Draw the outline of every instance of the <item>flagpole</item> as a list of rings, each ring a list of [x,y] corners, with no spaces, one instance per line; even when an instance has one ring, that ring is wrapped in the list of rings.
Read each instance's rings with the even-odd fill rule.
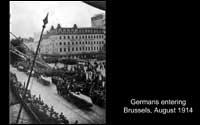
[[[45,26],[48,22],[48,12],[47,15],[44,20],[43,19],[44,25],[42,27],[42,31],[40,37],[36,51],[36,54],[35,54],[31,68],[31,70],[29,74],[28,80],[26,86],[24,94],[23,93],[22,98],[24,98],[27,92],[28,87],[30,82],[30,80],[34,66],[35,62],[39,49],[40,44],[42,39],[43,32],[45,28]],[[17,118],[16,125],[18,123],[22,109],[22,105],[21,104],[20,108]]]

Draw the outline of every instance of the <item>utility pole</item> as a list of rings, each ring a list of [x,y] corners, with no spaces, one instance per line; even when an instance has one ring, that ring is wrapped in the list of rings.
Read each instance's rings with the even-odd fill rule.
[[[22,94],[22,98],[24,98],[27,93],[27,91],[29,84],[33,69],[35,62],[38,52],[41,40],[42,40],[43,30],[44,32],[45,27],[48,22],[48,12],[47,15],[43,21],[44,25],[43,24],[42,30],[38,44],[35,55],[33,61],[31,68],[31,71],[30,71],[26,86],[25,91],[23,96]],[[22,104],[21,104],[19,112],[17,118],[16,125],[18,123],[22,109]]]

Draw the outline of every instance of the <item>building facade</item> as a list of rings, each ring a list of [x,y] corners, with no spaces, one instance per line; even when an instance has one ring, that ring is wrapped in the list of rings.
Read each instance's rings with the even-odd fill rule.
[[[62,28],[58,23],[57,28],[51,27],[50,31],[46,31],[48,32],[43,36],[43,41],[42,39],[40,50],[40,54],[54,55],[58,55],[62,57],[68,57],[80,55],[93,54],[97,53],[103,50],[104,49],[105,41],[105,29],[93,27],[90,27],[78,28],[76,24],[74,24],[74,26],[70,28]]]

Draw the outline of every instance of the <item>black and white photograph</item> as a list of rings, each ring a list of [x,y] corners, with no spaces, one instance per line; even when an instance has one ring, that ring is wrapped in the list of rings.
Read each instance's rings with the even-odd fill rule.
[[[199,53],[198,14],[198,4],[188,2],[166,2],[112,1],[9,1],[6,15],[8,20],[4,20],[6,16],[2,16],[1,21],[7,21],[1,25],[7,24],[8,34],[3,28],[1,31],[9,36],[3,35],[10,41],[2,40],[1,44],[2,55],[9,55],[8,69],[8,73],[1,71],[2,74],[8,74],[7,79],[10,84],[6,84],[1,80],[3,85],[8,85],[7,91],[9,96],[7,103],[8,109],[8,120],[9,124],[106,124],[110,125],[121,124],[133,124],[152,121],[153,124],[159,121],[178,121],[178,125],[182,121],[190,121],[199,120],[200,107],[199,100],[198,74],[199,60],[198,62]],[[2,49],[6,48],[6,43],[9,43],[8,48],[8,54]],[[3,56],[1,62],[6,62]],[[6,68],[6,64],[1,66]],[[1,78],[7,78],[2,75]],[[3,86],[3,90],[7,88]],[[2,99],[4,103],[6,99]]]
[[[9,123],[12,124],[106,124],[106,1],[10,1],[9,4],[9,74]]]

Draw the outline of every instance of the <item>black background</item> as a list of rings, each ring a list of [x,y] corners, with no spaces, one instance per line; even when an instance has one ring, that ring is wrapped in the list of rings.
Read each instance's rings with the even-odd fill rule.
[[[199,114],[199,86],[198,88],[199,80],[199,48],[198,44],[199,40],[199,15],[196,7],[197,3],[156,3],[148,2],[137,3],[122,1],[107,1],[106,20],[106,37],[107,69],[106,73],[107,77],[107,111],[106,109],[107,124],[117,124],[120,122],[124,124],[130,123],[132,124],[137,120],[187,120],[196,121]],[[188,104],[193,107],[194,111],[193,115],[165,115],[123,114],[123,107],[128,105],[131,98],[140,99],[186,99]],[[1,33],[2,37],[6,37],[1,42],[2,63],[7,63],[0,65],[6,65],[10,63],[6,61],[6,58],[9,62],[9,56],[5,57],[8,50],[6,50],[6,45],[9,49],[8,41],[9,36],[8,32],[9,20],[9,3],[5,3],[1,6],[8,4],[8,8],[1,8],[2,16],[1,14],[2,27],[4,26]],[[6,71],[1,70],[4,76],[8,72],[5,66]],[[9,96],[1,96],[6,98],[1,100],[8,100]],[[10,79],[8,77],[4,77],[6,81]],[[2,91],[2,95],[9,92]],[[1,82],[4,86],[7,82]],[[9,106],[6,102],[5,106]],[[9,115],[3,115],[7,117]]]
[[[127,124],[128,123],[135,123],[136,120],[146,121],[147,120],[175,120],[184,121],[186,120],[195,121],[199,115],[199,102],[198,71],[199,67],[198,54],[198,30],[199,24],[197,23],[199,20],[196,13],[197,9],[194,3],[144,3],[138,3],[121,1],[115,2],[111,2],[107,1],[106,21],[107,25],[107,39],[106,43],[107,51],[107,87],[107,123],[111,123],[116,124],[120,122]],[[194,112],[191,114],[171,114],[167,115],[151,114],[123,114],[123,107],[126,106],[134,108],[134,106],[130,106],[130,98],[149,100],[154,99],[160,100],[165,99],[174,99],[187,100],[187,106],[193,107]]]

